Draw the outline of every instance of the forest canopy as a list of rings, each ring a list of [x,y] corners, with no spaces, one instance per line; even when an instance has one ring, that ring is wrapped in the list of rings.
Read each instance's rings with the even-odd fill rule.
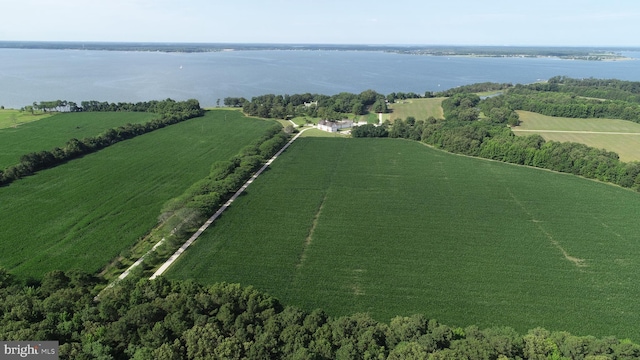
[[[640,357],[640,346],[630,341],[608,337],[576,336],[566,332],[535,328],[522,335],[507,326],[482,329],[475,326],[453,327],[421,315],[395,317],[387,323],[378,321],[363,313],[333,318],[320,309],[306,311],[280,303],[277,299],[249,287],[224,283],[204,286],[192,281],[172,281],[161,277],[152,281],[127,279],[97,295],[96,286],[101,283],[96,277],[76,271],[48,273],[39,283],[26,285],[16,282],[12,275],[0,268],[0,337],[4,340],[56,340],[60,342],[59,354],[62,359],[197,359],[219,358],[230,359],[490,359],[561,359],[631,359]]]

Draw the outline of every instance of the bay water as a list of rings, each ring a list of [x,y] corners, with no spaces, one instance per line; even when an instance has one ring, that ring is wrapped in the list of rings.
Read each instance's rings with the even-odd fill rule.
[[[10,108],[20,108],[35,101],[64,100],[74,101],[93,100],[115,102],[135,102],[171,98],[177,100],[196,98],[205,107],[214,107],[226,97],[251,97],[271,93],[275,94],[316,93],[330,95],[342,92],[359,93],[370,88],[380,93],[440,91],[458,86],[482,82],[518,83],[525,84],[543,80],[559,75],[581,78],[613,78],[640,82],[640,53],[634,52],[625,53],[632,60],[618,61],[599,61],[565,60],[554,58],[509,58],[411,55],[376,51],[276,50],[225,51],[200,53],[184,53],[75,50],[0,49],[0,105]]]

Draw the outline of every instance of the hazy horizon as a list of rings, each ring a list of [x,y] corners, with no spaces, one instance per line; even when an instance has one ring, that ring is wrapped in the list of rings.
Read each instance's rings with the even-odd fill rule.
[[[636,35],[640,29],[637,20],[640,16],[640,2],[633,0],[612,0],[607,2],[588,0],[517,2],[502,0],[473,1],[463,0],[452,3],[409,0],[393,3],[386,3],[358,0],[240,0],[233,2],[223,2],[203,0],[186,0],[178,2],[167,0],[97,0],[89,2],[82,0],[23,0],[2,5],[5,17],[0,26],[0,41],[176,43],[291,44],[463,46],[601,47],[640,47],[640,40]]]

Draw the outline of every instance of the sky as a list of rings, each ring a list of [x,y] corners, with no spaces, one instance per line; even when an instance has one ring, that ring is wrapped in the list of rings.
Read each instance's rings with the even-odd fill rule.
[[[640,46],[640,1],[636,0],[404,0],[391,1],[367,0],[6,0],[0,0],[3,18],[0,24],[0,41],[63,41],[243,43],[366,44],[559,46]]]

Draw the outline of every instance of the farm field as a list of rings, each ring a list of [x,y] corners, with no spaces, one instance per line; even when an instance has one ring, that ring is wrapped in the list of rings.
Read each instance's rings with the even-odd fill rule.
[[[383,121],[388,119],[388,120],[392,121],[396,119],[400,119],[404,120],[408,117],[411,116],[418,120],[425,120],[432,116],[437,119],[441,119],[444,118],[443,111],[441,105],[442,101],[446,98],[427,98],[425,99],[412,99],[398,100],[398,102],[390,105],[391,113],[387,114],[383,114]]]
[[[12,109],[0,109],[0,129],[20,126],[20,125],[34,121],[40,120],[51,116],[50,114],[42,113],[31,114],[30,112],[22,112],[18,110]]]
[[[63,147],[67,141],[73,138],[81,139],[87,137],[98,135],[108,129],[113,128],[129,123],[144,123],[158,117],[158,115],[149,113],[119,112],[87,112],[85,113],[60,113],[39,121],[32,122],[13,128],[0,129],[0,169],[17,164],[21,156],[28,153],[45,150],[50,150],[56,147]]]
[[[0,265],[20,278],[39,277],[51,270],[81,269],[88,272],[97,272],[122,251],[130,247],[156,225],[161,208],[166,201],[180,194],[194,182],[208,175],[212,164],[237,154],[243,147],[258,140],[274,122],[245,118],[238,111],[209,111],[204,117],[196,118],[118,143],[98,152],[22,179],[0,189],[0,237],[4,251],[0,256]]]
[[[301,137],[203,234],[166,274],[173,279],[195,279],[203,283],[236,282],[266,291],[288,304],[311,310],[319,307],[334,316],[366,311],[384,322],[395,316],[422,313],[452,326],[510,326],[521,332],[540,326],[550,330],[566,330],[576,335],[615,336],[640,340],[640,312],[638,276],[640,269],[639,226],[636,218],[640,210],[640,194],[574,176],[444,153],[415,142],[397,139],[348,139]]]
[[[563,142],[578,142],[594,147],[616,152],[622,161],[640,161],[640,124],[625,120],[611,119],[582,119],[553,117],[525,111],[518,111],[521,121],[521,125],[511,130],[517,135],[529,135],[535,133],[539,134],[547,140]]]

